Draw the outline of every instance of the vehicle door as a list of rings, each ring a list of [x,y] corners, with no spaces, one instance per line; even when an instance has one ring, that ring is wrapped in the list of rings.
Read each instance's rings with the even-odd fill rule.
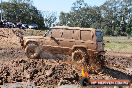
[[[44,46],[47,46],[45,47],[47,51],[47,47],[49,51],[52,51],[52,53],[58,53],[62,51],[60,50],[61,48],[59,44],[59,39],[61,38],[61,34],[62,34],[61,30],[57,29],[52,29],[49,34],[45,37],[45,41]]]
[[[86,46],[88,50],[89,49],[94,50],[96,49],[96,42],[94,40],[94,36],[95,36],[93,32],[94,31],[88,30],[80,30],[80,44]]]
[[[70,29],[64,29],[62,33],[62,35],[60,39],[59,38],[59,43],[62,49],[62,52],[66,54],[70,53],[69,52],[69,51],[75,43],[75,39],[73,38],[74,30]]]

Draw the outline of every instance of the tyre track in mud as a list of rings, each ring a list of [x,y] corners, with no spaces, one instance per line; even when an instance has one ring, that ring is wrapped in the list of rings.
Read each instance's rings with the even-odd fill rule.
[[[34,60],[30,60],[25,56],[24,51],[22,51],[18,53],[19,49],[5,49],[5,53],[11,53],[13,50],[13,54],[15,55],[9,54],[7,54],[3,57],[6,59],[7,57],[11,57],[11,59],[6,61],[4,61],[4,63],[2,67],[6,68],[12,71],[8,73],[13,73],[13,69],[14,70],[18,72],[17,74],[21,73],[23,74],[27,74],[26,76],[28,76],[30,77],[30,81],[35,83],[38,86],[45,85],[43,86],[52,85],[57,85],[60,81],[61,80],[67,78],[72,79],[72,75],[74,79],[74,75],[72,73],[75,69],[75,73],[77,73],[77,75],[81,76],[81,69],[80,65],[72,64],[72,62],[68,62],[64,60],[65,59],[60,57],[58,58],[57,58],[58,56],[50,54],[48,54],[48,56],[46,52],[45,56],[47,55],[47,58],[40,59]],[[121,57],[117,59],[117,57],[111,57],[110,55],[109,60],[110,61],[108,67],[103,68],[102,70],[103,71],[98,74],[92,74],[90,75],[91,79],[125,79],[132,80],[132,77],[131,72],[126,72],[127,70],[125,69],[120,68],[124,66],[126,66],[123,68],[131,67],[132,63],[131,65],[130,59],[131,58],[127,58],[127,60],[124,60],[124,58],[121,58]],[[9,75],[9,77],[13,78],[19,82],[20,79],[22,83],[23,82],[27,82],[28,81],[28,77],[27,79],[23,79],[24,76],[25,78],[25,75],[21,75],[16,76],[15,77],[16,73]],[[73,80],[71,81],[67,81],[63,83],[66,84],[64,83],[68,84],[77,83],[77,85],[79,81],[72,82]],[[29,69],[26,69],[23,71],[21,71],[22,70],[20,69],[25,67],[25,62],[27,67],[28,66]],[[13,80],[9,78],[4,78],[8,84],[8,81],[10,84],[10,80]],[[52,74],[52,76],[46,78],[46,76],[45,74],[49,75],[50,74]],[[6,74],[9,72],[6,73],[6,69],[1,72],[5,72],[5,73],[2,74]],[[41,66],[42,62],[43,63],[48,65]],[[129,64],[125,65],[128,59]],[[33,73],[35,69],[36,72],[37,70],[37,73]],[[118,64],[122,64],[122,66],[118,66]],[[24,71],[25,71],[30,73],[24,73]],[[52,82],[53,79],[56,82]],[[17,63],[18,67],[15,66]],[[116,67],[115,65],[117,63],[118,63]],[[54,70],[52,72],[51,68],[52,69]],[[55,75],[56,81],[54,78]],[[43,67],[43,71],[42,73],[42,69]],[[16,64],[11,64],[14,63]],[[4,55],[4,53],[2,54]],[[67,59],[69,59],[68,57]],[[39,64],[40,66],[38,66]],[[41,72],[40,70],[41,68]],[[33,75],[33,79],[32,77]],[[116,63],[115,62],[116,60]],[[11,67],[13,68],[10,68]],[[50,72],[51,70],[51,73]],[[64,75],[61,75],[62,74]],[[47,81],[44,81],[45,80]]]
[[[106,67],[103,68],[103,73],[111,75],[112,77],[118,79],[122,79],[131,80],[132,82],[132,75],[128,74],[127,74],[124,72],[117,70]]]
[[[127,79],[132,81],[132,58],[130,57],[123,57],[125,56],[121,57],[123,56],[118,57],[120,56],[116,56],[110,55],[112,56],[108,55],[110,56],[106,56],[108,64],[107,63],[107,67],[104,68],[103,72],[107,74],[110,74],[113,78],[120,79]]]

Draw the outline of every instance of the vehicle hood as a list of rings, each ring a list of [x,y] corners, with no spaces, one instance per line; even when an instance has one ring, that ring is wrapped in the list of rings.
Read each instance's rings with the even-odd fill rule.
[[[24,39],[43,39],[45,37],[43,36],[28,36],[24,37]]]

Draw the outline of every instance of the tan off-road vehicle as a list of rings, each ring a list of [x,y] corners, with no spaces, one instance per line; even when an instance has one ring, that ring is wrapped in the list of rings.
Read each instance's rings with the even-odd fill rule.
[[[42,51],[45,51],[50,52],[56,54],[61,54],[59,53],[71,55],[72,56],[72,60],[79,62],[87,62],[91,60],[92,62],[95,59],[99,59],[98,61],[102,61],[102,57],[100,60],[100,56],[101,58],[104,54],[104,48],[103,37],[103,33],[99,30],[97,30],[93,28],[85,28],[75,27],[59,26],[55,26],[57,27],[53,27],[43,36],[32,36],[24,37],[22,43],[22,45],[25,50],[26,54],[28,58],[39,58],[40,55]],[[104,64],[102,62],[100,63]]]

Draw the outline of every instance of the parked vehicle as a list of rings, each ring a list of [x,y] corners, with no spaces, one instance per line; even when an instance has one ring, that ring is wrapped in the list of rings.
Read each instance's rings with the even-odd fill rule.
[[[23,29],[27,29],[28,27],[28,25],[26,24],[22,24],[21,27]]]
[[[37,29],[38,27],[38,25],[36,24],[32,24],[28,25],[28,28],[31,29]]]
[[[22,27],[22,23],[20,22],[19,22],[16,24],[17,28],[21,28]]]
[[[10,22],[5,22],[4,25],[6,28],[15,28],[16,26],[14,23]]]

